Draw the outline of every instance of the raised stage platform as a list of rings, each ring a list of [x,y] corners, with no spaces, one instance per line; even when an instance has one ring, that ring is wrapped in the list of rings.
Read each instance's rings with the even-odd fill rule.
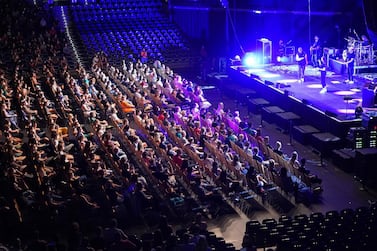
[[[240,66],[231,66],[226,75],[212,76],[224,90],[235,95],[235,97],[247,102],[251,100],[255,101],[256,98],[261,98],[268,102],[267,106],[277,106],[286,112],[291,112],[297,115],[300,119],[295,121],[296,125],[310,125],[322,132],[328,132],[342,139],[346,138],[349,128],[354,127],[358,127],[362,125],[362,118],[355,118],[355,108],[358,106],[363,106],[363,93],[371,81],[362,74],[355,76],[355,80],[353,84],[345,83],[346,75],[336,73],[332,71],[327,71],[327,83],[328,89],[327,93],[321,94],[320,74],[319,70],[309,66],[307,67],[305,81],[300,83],[297,79],[297,65],[276,65],[272,64],[254,68],[247,68]],[[366,110],[373,105],[373,101],[369,100],[369,104],[363,109]],[[256,109],[261,108],[256,105],[251,103]]]

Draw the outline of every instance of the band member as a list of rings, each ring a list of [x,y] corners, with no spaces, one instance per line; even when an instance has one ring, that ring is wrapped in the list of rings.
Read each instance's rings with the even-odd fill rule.
[[[311,64],[312,62],[313,67],[318,67],[318,61],[320,58],[322,53],[321,52],[321,46],[320,41],[318,36],[315,36],[314,38],[314,42],[312,46],[310,48],[311,60]]]
[[[303,51],[302,47],[299,47],[296,54],[296,60],[298,64],[298,79],[299,81],[304,82],[305,70],[306,66],[308,63],[307,54]]]
[[[278,56],[282,57],[285,56],[285,51],[286,45],[283,40],[279,40],[278,47]]]
[[[318,63],[321,76],[321,82],[322,88],[320,92],[321,93],[325,93],[327,92],[326,75],[327,66],[326,57],[323,55],[322,55]]]
[[[361,38],[361,45],[364,46],[369,46],[370,44],[370,42],[367,36],[366,35],[362,35]]]
[[[347,58],[345,63],[347,67],[347,71],[348,79],[345,81],[351,84],[355,83],[353,78],[354,72],[355,56],[354,47],[349,47],[347,53]]]
[[[360,46],[361,44],[360,51],[360,63],[364,64],[368,64],[368,63],[372,64],[373,62],[373,49],[370,41],[366,35],[362,35],[361,37]]]

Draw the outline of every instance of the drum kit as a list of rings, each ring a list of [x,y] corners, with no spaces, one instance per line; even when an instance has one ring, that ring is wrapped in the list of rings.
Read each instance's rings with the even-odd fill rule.
[[[366,65],[373,64],[374,62],[374,57],[373,44],[370,44],[368,40],[364,40],[356,39],[352,37],[345,38],[346,42],[347,40],[347,48],[353,47],[355,52],[355,60],[357,65]]]

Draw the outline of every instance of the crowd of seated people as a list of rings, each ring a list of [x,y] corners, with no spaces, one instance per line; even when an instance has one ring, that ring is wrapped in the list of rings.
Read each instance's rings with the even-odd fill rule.
[[[118,84],[118,88],[125,88],[124,92],[133,99],[136,107],[145,108],[144,102],[137,102],[142,97],[150,105],[150,109],[143,109],[142,115],[147,117],[147,122],[140,123],[142,128],[147,129],[147,124],[155,118],[154,123],[164,130],[158,134],[167,133],[179,149],[178,156],[170,144],[167,153],[173,157],[173,163],[181,168],[183,161],[181,148],[188,144],[190,149],[183,149],[191,158],[194,153],[193,159],[201,166],[204,151],[219,162],[221,173],[227,175],[220,177],[214,177],[214,173],[208,172],[200,168],[198,170],[184,169],[190,171],[189,176],[194,178],[205,176],[224,184],[224,190],[231,184],[237,183],[250,184],[252,189],[258,193],[265,190],[262,187],[279,179],[285,179],[287,175],[291,179],[296,173],[292,172],[300,166],[294,166],[286,159],[276,159],[276,165],[284,165],[280,162],[291,166],[283,176],[278,172],[274,173],[278,177],[272,177],[273,173],[266,173],[265,170],[278,170],[278,167],[268,168],[263,162],[275,157],[270,155],[273,149],[266,140],[268,136],[262,137],[260,128],[253,128],[251,124],[240,120],[240,116],[229,116],[229,112],[224,112],[224,105],[220,103],[217,110],[211,111],[208,106],[192,102],[195,98],[193,83],[185,80],[180,75],[176,74],[159,62],[154,64],[155,69],[138,61],[136,64],[123,62],[122,70],[109,65],[109,77]],[[250,161],[246,158],[241,158],[233,147],[231,142],[236,143],[240,149],[249,152],[254,161]],[[298,176],[292,180],[302,186],[306,186]],[[183,96],[177,99],[177,93]],[[285,190],[290,193],[294,191],[290,189]],[[185,107],[189,102],[194,104]],[[148,115],[153,110],[153,116]],[[216,176],[218,169],[214,168]],[[174,110],[170,108],[174,105]],[[253,182],[248,181],[250,178]],[[283,188],[288,186],[280,186]]]
[[[284,159],[280,141],[274,150],[261,130],[242,120],[239,113],[227,111],[221,102],[216,109],[206,100],[200,87],[176,74],[167,66],[158,62],[151,66],[141,63],[123,62],[121,70],[108,64],[105,53],[97,53],[90,72],[79,65],[74,70],[70,68],[63,52],[65,43],[53,20],[46,26],[40,27],[40,22],[34,22],[39,29],[27,35],[21,28],[28,18],[38,20],[33,12],[20,3],[17,7],[25,10],[9,36],[4,31],[1,35],[2,49],[9,54],[7,65],[1,65],[1,118],[4,122],[1,131],[1,185],[0,194],[2,210],[0,240],[14,246],[20,237],[21,246],[27,250],[45,250],[48,242],[53,242],[56,249],[61,245],[72,250],[83,248],[117,250],[126,248],[133,250],[163,247],[167,250],[175,246],[205,246],[209,234],[202,225],[197,223],[191,228],[179,233],[155,233],[147,242],[127,235],[117,227],[117,217],[124,227],[135,219],[142,220],[150,210],[161,210],[159,203],[164,197],[173,201],[198,197],[197,205],[208,204],[213,215],[220,209],[223,197],[243,187],[263,196],[272,182],[278,185],[286,192],[296,195],[300,186],[310,187],[313,183],[320,184],[322,180],[305,168],[305,159],[299,161],[297,152],[293,152],[290,158]],[[25,45],[35,49],[30,52]],[[20,13],[10,12],[17,17]]]
[[[53,21],[41,22],[37,14],[44,11],[20,2],[2,1],[1,50],[1,136],[0,204],[1,208],[0,223],[0,249],[35,250],[134,250],[157,248],[170,250],[183,245],[207,247],[202,235],[207,233],[203,227],[195,227],[199,222],[193,223],[193,227],[181,233],[165,232],[163,238],[156,232],[154,242],[142,241],[126,234],[117,225],[118,219],[123,227],[141,217],[145,209],[154,204],[154,197],[146,178],[141,174],[125,147],[124,142],[113,136],[110,120],[119,125],[124,133],[137,148],[146,153],[141,140],[130,126],[126,117],[117,117],[117,111],[105,93],[81,66],[73,70],[69,67],[63,51],[64,40]],[[120,97],[123,111],[127,113],[135,111],[134,105],[125,97]],[[9,20],[17,21],[8,25]]]

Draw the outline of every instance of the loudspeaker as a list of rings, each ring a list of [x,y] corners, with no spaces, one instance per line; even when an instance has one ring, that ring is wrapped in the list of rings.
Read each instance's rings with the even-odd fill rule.
[[[274,83],[270,81],[266,80],[265,81],[265,85],[271,86],[275,84]]]

